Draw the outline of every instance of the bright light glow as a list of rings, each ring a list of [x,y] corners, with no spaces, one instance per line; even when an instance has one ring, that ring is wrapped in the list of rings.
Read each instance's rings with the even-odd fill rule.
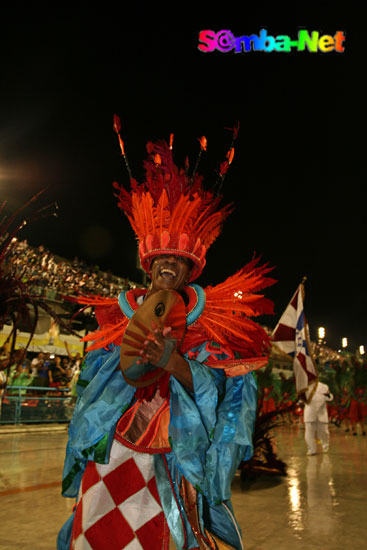
[[[342,337],[342,347],[345,348],[348,346],[348,340],[345,336],[343,339]]]
[[[319,339],[324,339],[325,337],[325,328],[323,327],[319,327],[318,330],[318,335]]]
[[[359,347],[359,351],[360,355],[364,355],[365,354],[365,350],[364,345],[360,345]]]
[[[243,293],[240,289],[240,291],[238,291],[234,293],[234,297],[239,298],[237,299],[242,299],[243,295]]]
[[[288,473],[288,498],[290,507],[289,516],[289,520],[290,524],[295,531],[300,531],[304,529],[303,522],[303,518],[301,500],[301,493],[300,480],[297,472],[294,468],[289,468]]]

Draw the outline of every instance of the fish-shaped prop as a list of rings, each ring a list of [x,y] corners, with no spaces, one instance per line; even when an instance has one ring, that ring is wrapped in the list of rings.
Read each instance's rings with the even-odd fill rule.
[[[175,341],[176,349],[180,349],[186,330],[186,311],[184,301],[180,294],[172,290],[161,290],[148,297],[134,314],[130,320],[124,333],[122,340],[120,358],[120,365],[123,376],[127,383],[135,387],[144,387],[154,383],[165,373],[164,369],[150,364],[137,363],[141,359],[140,352],[143,343],[148,339],[154,339],[152,326],[156,326],[161,331],[170,327],[169,339]]]

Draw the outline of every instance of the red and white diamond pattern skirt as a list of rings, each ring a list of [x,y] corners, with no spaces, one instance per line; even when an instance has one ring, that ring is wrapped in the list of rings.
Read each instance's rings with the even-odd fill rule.
[[[112,445],[109,464],[99,464],[89,461],[85,471],[80,488],[73,527],[70,550],[169,550],[169,531],[160,502],[154,475],[153,458],[151,454],[139,453],[124,446],[115,439]]]

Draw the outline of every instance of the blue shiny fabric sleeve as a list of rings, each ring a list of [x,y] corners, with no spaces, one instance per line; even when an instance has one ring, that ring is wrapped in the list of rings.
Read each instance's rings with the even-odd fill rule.
[[[90,352],[87,356],[78,381],[78,398],[69,428],[69,438],[67,446],[63,475],[63,495],[71,497],[77,496],[79,485],[87,460],[93,460],[104,463],[108,462],[109,450],[113,439],[116,423],[131,402],[136,389],[127,385],[123,379],[119,368],[120,356],[120,346],[110,346],[108,350],[101,349]]]
[[[257,386],[252,374],[231,378],[227,378],[222,370],[208,367],[204,363],[210,354],[213,360],[213,350],[207,351],[207,345],[203,344],[197,351],[195,360],[185,357],[191,369],[195,391],[191,392],[172,376],[170,382],[171,395],[170,440],[172,452],[166,455],[166,468],[163,467],[163,459],[158,455],[154,457],[157,484],[164,512],[177,548],[197,548],[198,544],[189,525],[179,488],[182,475],[198,490],[198,511],[203,530],[204,527],[237,550],[242,550],[241,531],[235,519],[230,501],[232,480],[241,460],[249,458],[253,452],[252,436],[257,404]],[[222,354],[218,354],[217,359],[226,359]]]
[[[171,376],[171,409],[170,434],[172,450],[176,457],[180,471],[207,499],[213,505],[229,499],[231,495],[231,481],[242,459],[251,458],[253,451],[252,436],[257,404],[257,387],[252,374],[227,379],[221,369],[213,369],[203,364],[209,354],[202,345],[202,349],[197,358],[201,360],[187,360],[191,369],[195,391],[191,395],[175,378]]]

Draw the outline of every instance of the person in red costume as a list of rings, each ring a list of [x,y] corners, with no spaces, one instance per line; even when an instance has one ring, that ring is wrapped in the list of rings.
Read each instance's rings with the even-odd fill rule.
[[[349,419],[351,424],[353,436],[358,434],[358,425],[362,435],[366,435],[366,398],[367,400],[366,392],[366,388],[358,386],[353,388],[351,392],[351,396],[349,412]]]
[[[117,298],[83,297],[76,299],[78,303],[94,306],[99,329],[85,338],[90,344],[78,381],[78,398],[70,428],[63,478],[63,495],[77,499],[76,510],[61,530],[58,539],[58,550],[167,550],[171,534],[177,548],[208,550],[219,548],[241,550],[243,546],[240,528],[236,522],[230,500],[232,479],[241,461],[250,458],[253,451],[252,434],[257,405],[256,384],[251,371],[266,365],[270,349],[269,336],[249,317],[272,312],[272,303],[258,292],[275,281],[266,276],[270,268],[258,265],[257,258],[218,286],[204,288],[194,282],[205,266],[207,250],[218,235],[231,207],[218,208],[221,196],[216,192],[205,190],[195,170],[190,176],[187,168],[179,170],[173,162],[172,143],[158,142],[147,146],[149,157],[145,163],[146,181],[140,185],[131,177],[131,193],[117,184],[119,205],[128,217],[138,239],[141,265],[151,278],[149,289],[134,289],[123,292]],[[162,295],[173,299],[184,325],[182,337],[178,338],[175,324],[162,326],[147,322],[145,315],[166,308]],[[220,185],[234,155],[232,149],[220,167],[219,180]],[[125,157],[119,122],[115,120],[122,153]],[[202,151],[206,146],[205,138],[200,139]]]

